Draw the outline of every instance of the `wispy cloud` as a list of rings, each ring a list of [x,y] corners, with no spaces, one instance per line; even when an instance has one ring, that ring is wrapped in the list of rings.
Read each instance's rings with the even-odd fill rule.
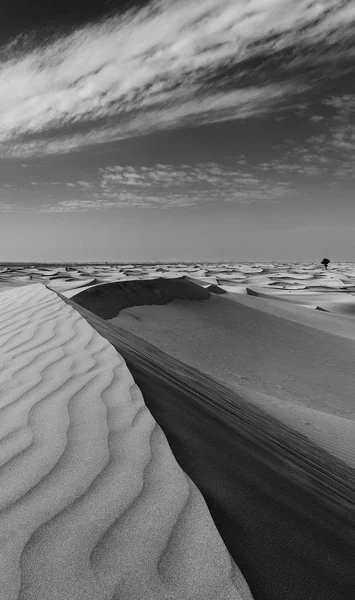
[[[3,156],[29,156],[73,151],[87,144],[95,144],[189,123],[206,123],[263,114],[303,88],[304,82],[300,77],[296,82],[290,74],[295,67],[324,64],[331,54],[338,53],[354,58],[354,46],[350,35],[355,19],[354,2],[338,0],[208,0],[156,0],[147,7],[83,28],[43,46],[31,48],[30,42],[14,44],[2,49],[0,75],[0,151]],[[282,64],[283,77],[278,79],[269,74],[268,78],[256,67],[253,85],[247,82],[253,68],[247,62],[262,53],[266,56],[292,48],[292,58]],[[233,77],[223,77],[224,70],[234,68]],[[322,51],[307,51],[316,44],[322,45]]]
[[[34,211],[55,213],[60,212],[82,212],[102,210],[116,208],[161,208],[186,207],[198,201],[197,197],[192,201],[189,195],[180,195],[176,193],[172,193],[165,197],[158,194],[142,195],[137,192],[129,192],[121,191],[121,192],[103,197],[98,196],[91,200],[74,199],[61,201],[54,204],[46,204],[39,207],[34,207]]]
[[[49,212],[53,213],[62,212],[76,212],[89,211],[112,207],[116,205],[111,202],[103,200],[95,199],[91,200],[75,199],[69,200],[63,200],[56,203],[48,204],[44,204],[37,207],[35,206],[31,209],[36,212]]]
[[[0,212],[14,212],[18,211],[18,207],[16,204],[5,202],[0,202]]]
[[[99,169],[101,189],[105,192],[120,189],[124,186],[143,188],[151,188],[156,187],[174,189],[184,189],[207,190],[212,188],[220,190],[234,187],[260,184],[259,179],[244,170],[240,170],[213,162],[199,163],[193,165],[180,165],[158,164],[153,167],[116,166]]]
[[[300,147],[297,149],[298,157],[311,164],[310,166],[330,175],[333,179],[332,184],[336,185],[338,180],[347,181],[353,181],[355,177],[355,94],[333,95],[322,102],[329,112],[327,116],[327,126],[322,128],[322,133],[311,136],[306,140],[306,147]],[[296,151],[292,150],[294,156]],[[287,156],[291,156],[290,151]]]
[[[124,166],[118,165],[100,169],[92,173],[92,181],[81,180],[73,182],[69,189],[66,182],[50,182],[43,187],[43,196],[47,198],[45,202],[21,203],[17,208],[22,211],[37,212],[76,212],[101,210],[126,207],[133,208],[153,208],[166,209],[211,204],[220,206],[224,203],[279,202],[284,201],[295,191],[287,177],[272,178],[261,169],[247,170],[244,166],[225,165],[213,162],[190,164],[158,164],[151,166]],[[5,188],[4,192],[9,200],[19,195],[19,190]],[[73,192],[73,197],[68,196]]]
[[[343,151],[349,155],[354,155],[355,147],[355,94],[346,94],[342,95],[334,96],[324,103],[333,110],[333,121],[330,129],[331,135],[331,141],[334,147],[341,151]]]
[[[151,206],[159,206],[163,207],[182,206],[212,202],[220,203],[227,202],[280,201],[293,191],[292,187],[288,181],[271,182],[265,174],[258,175],[241,169],[237,169],[213,162],[190,165],[180,165],[158,164],[153,167],[114,166],[99,170],[100,178],[100,198],[117,201],[118,205]]]
[[[80,180],[77,182],[77,186],[83,191],[92,190],[94,187],[93,183],[89,181],[84,180]]]
[[[261,163],[258,168],[270,174],[283,174],[286,176],[296,175],[300,177],[316,177],[322,175],[327,168],[327,159],[324,157],[310,153],[306,148],[304,154],[300,156],[299,153],[294,152],[288,152],[282,159],[274,159],[270,161]]]
[[[179,102],[179,92],[171,90],[170,99],[165,100],[167,105],[147,107],[138,103],[125,107],[117,105],[115,114],[112,107],[108,108],[109,125],[100,126],[101,115],[96,116],[97,122],[91,125],[85,133],[68,134],[56,131],[55,136],[47,134],[44,126],[41,131],[46,134],[43,139],[25,140],[24,134],[30,135],[36,131],[16,131],[4,137],[2,143],[0,134],[0,152],[3,156],[28,158],[35,156],[70,153],[83,147],[120,140],[154,131],[165,130],[184,125],[203,124],[235,119],[242,119],[252,116],[264,114],[284,99],[288,95],[296,91],[292,85],[284,84],[239,89],[226,93],[216,91],[205,97],[193,96],[193,89],[189,90],[192,99]],[[63,119],[56,124],[57,128],[68,126],[70,122]],[[74,127],[81,120],[76,116],[71,122]],[[83,115],[82,119],[87,126],[88,117]],[[96,115],[90,114],[90,120],[94,120]],[[49,131],[55,124],[48,123]],[[203,91],[202,84],[200,94],[207,93]],[[114,123],[121,118],[119,125]]]

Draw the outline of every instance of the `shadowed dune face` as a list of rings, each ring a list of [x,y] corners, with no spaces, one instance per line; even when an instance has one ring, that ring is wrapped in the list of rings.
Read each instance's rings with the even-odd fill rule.
[[[168,600],[225,600],[252,599],[247,584],[231,559],[214,525],[201,494],[175,461],[164,435],[152,417],[122,357],[70,306],[41,284],[2,293],[0,297],[1,416],[0,425],[0,585],[2,600]]]
[[[184,277],[176,279],[165,279],[161,278],[148,281],[139,281],[121,282],[99,285],[88,289],[75,295],[75,302],[103,318],[114,318],[122,309],[133,306],[148,305],[164,305],[176,299],[187,300],[207,300],[210,295],[207,290]]]

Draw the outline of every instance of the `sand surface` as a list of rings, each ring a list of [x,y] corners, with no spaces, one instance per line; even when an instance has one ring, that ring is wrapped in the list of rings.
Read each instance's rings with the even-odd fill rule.
[[[136,336],[78,307],[81,314],[124,355],[128,365],[144,394],[145,401],[165,432],[175,456],[203,493],[216,524],[229,550],[246,577],[255,600],[353,600],[355,587],[355,572],[353,568],[355,551],[355,484],[354,471],[335,457],[250,402],[247,398],[200,371],[174,358]]]
[[[0,294],[1,419],[0,424],[0,600],[185,600],[227,600],[250,599],[251,595],[239,570],[231,559],[197,487],[178,465],[161,430],[149,411],[123,359],[109,343],[94,330],[76,310],[42,285],[32,285]]]
[[[288,301],[299,302],[295,295],[309,295],[308,304],[315,307],[317,298],[312,302],[309,294],[321,294],[321,299],[326,300],[325,294],[345,294],[345,300],[352,303],[355,291],[355,263],[332,263],[327,271],[320,265],[313,263],[249,263],[233,262],[235,263],[163,264],[73,264],[42,265],[38,264],[12,264],[0,266],[0,292],[2,283],[11,282],[21,285],[38,282],[44,283],[52,288],[73,297],[77,290],[106,283],[156,279],[157,278],[172,279],[187,277],[202,286],[216,285],[228,292],[259,295],[264,294]],[[337,312],[342,299],[339,295],[334,306],[328,308]]]
[[[163,305],[173,301],[175,299],[190,300],[207,300],[210,296],[209,292],[184,277],[182,278],[155,278],[151,280],[138,280],[126,282],[118,282],[102,284],[87,288],[74,296],[76,303],[81,306],[88,307],[95,314],[106,319],[115,316],[126,307],[144,305]]]
[[[207,302],[175,301],[165,306],[140,306],[122,310],[111,322],[139,336],[175,357],[245,394],[249,400],[296,429],[355,468],[355,406],[354,402],[355,374],[353,367],[355,363],[355,322],[344,323],[344,318],[296,306],[293,313],[290,306],[274,304],[264,307],[263,300],[246,296],[217,296],[212,294]]]
[[[90,325],[118,349],[143,393],[145,403],[163,430],[181,468],[201,490],[224,543],[245,576],[256,600],[352,600],[355,596],[355,468],[354,366],[355,352],[355,264],[333,263],[327,272],[317,264],[241,263],[180,265],[5,265],[0,271],[0,299],[12,285],[25,290],[37,281],[56,289],[63,301],[83,315]],[[4,468],[12,461],[23,427],[5,447]],[[136,589],[125,590],[125,577],[111,598],[141,598]],[[103,571],[111,582],[116,576],[117,562]],[[164,588],[147,598],[172,598]],[[28,584],[35,592],[22,598],[48,597],[38,595],[37,583]],[[43,553],[38,552],[33,562],[44,561]],[[236,569],[237,579],[243,588],[244,581]],[[218,579],[218,594],[225,584]],[[178,586],[177,597],[184,598],[182,590]],[[29,567],[27,573],[37,572]]]

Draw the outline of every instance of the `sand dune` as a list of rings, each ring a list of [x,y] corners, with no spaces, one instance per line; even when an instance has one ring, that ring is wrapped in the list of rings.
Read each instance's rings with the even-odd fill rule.
[[[53,290],[57,290],[64,291],[93,285],[97,282],[95,278],[85,279],[80,279],[74,280],[69,278],[65,279],[60,278],[58,279],[52,279],[47,285],[47,287]]]
[[[316,307],[318,310],[322,310],[331,313],[355,317],[355,297],[346,296],[348,297],[340,301],[333,302],[325,300],[321,300]]]
[[[255,600],[353,600],[355,584],[353,560],[355,549],[355,482],[354,471],[292,429],[248,401],[245,396],[186,364],[191,357],[186,330],[182,338],[186,352],[182,362],[129,332],[97,317],[82,307],[77,307],[81,314],[124,355],[130,368],[144,393],[145,400],[157,420],[163,427],[176,457],[202,491],[225,543],[247,578]],[[131,310],[170,311],[174,304],[161,307],[139,307]],[[209,301],[194,305],[206,309],[210,305]],[[200,359],[204,359],[204,348],[199,345]],[[221,369],[225,354],[219,360],[217,369]],[[191,309],[194,303],[180,302]]]
[[[275,300],[267,301],[261,298],[228,294],[222,297],[212,294],[207,302],[195,302],[175,301],[165,306],[137,306],[124,310],[110,322],[146,340],[172,356],[194,367],[243,393],[253,403],[301,433],[351,466],[355,467],[355,448],[352,442],[355,437],[354,391],[355,379],[352,366],[355,361],[355,322],[350,318],[327,314]],[[332,434],[332,428],[339,433],[337,441]]]
[[[87,308],[95,314],[104,318],[113,318],[123,309],[127,307],[133,306],[153,304],[160,305],[168,303],[175,299],[198,300],[205,300],[209,298],[209,292],[193,282],[184,277],[171,279],[159,278],[144,281],[138,280],[127,282],[118,282],[91,287],[75,295],[75,299],[76,303]]]
[[[263,312],[268,313],[280,318],[295,322],[299,324],[350,339],[355,340],[355,322],[351,319],[347,319],[346,316],[333,314],[325,314],[325,311],[318,311],[313,309],[317,306],[312,307],[299,305],[296,303],[279,302],[277,298],[262,298],[248,295],[244,296],[237,294],[228,294],[228,300]]]
[[[321,301],[346,302],[351,300],[348,295],[342,292],[337,292],[329,291],[324,287],[321,292],[308,289],[299,289],[294,292],[292,290],[278,289],[268,287],[266,290],[260,286],[247,286],[247,293],[252,296],[269,299],[277,299],[284,302],[313,306],[317,306]]]
[[[222,282],[223,283],[219,283],[220,286],[224,291],[237,294],[247,294],[247,287],[244,285],[236,285],[226,284]]]
[[[221,540],[199,491],[177,464],[162,432],[143,402],[143,398],[121,356],[68,304],[40,284],[1,293],[0,298],[1,405],[0,436],[0,596],[2,600],[141,600],[194,599],[226,600],[251,599],[248,587]]]
[[[249,293],[268,298],[277,294],[278,291],[283,292],[287,301],[302,304],[301,298],[297,297],[297,291],[311,293],[327,294],[328,292],[343,293],[354,296],[355,292],[355,269],[352,263],[335,263],[326,271],[318,265],[312,264],[270,263],[247,264],[237,263],[179,264],[138,264],[134,265],[96,264],[87,265],[81,264],[65,265],[5,265],[0,272],[0,281],[15,285],[24,284],[31,278],[33,282],[45,283],[62,292],[68,289],[71,297],[75,295],[75,290],[81,287],[114,282],[160,279],[177,279],[184,276],[202,287],[207,287],[209,283],[221,286],[228,292],[245,294],[248,286]],[[281,295],[276,295],[281,300]]]

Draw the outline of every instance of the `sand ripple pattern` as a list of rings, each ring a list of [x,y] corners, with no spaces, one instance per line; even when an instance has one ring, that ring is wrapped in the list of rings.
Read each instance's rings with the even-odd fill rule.
[[[164,435],[152,417],[121,356],[70,306],[40,283],[2,293],[0,300],[0,600],[206,600],[251,599],[250,591],[239,570],[232,561],[214,525],[200,492],[175,461]]]

